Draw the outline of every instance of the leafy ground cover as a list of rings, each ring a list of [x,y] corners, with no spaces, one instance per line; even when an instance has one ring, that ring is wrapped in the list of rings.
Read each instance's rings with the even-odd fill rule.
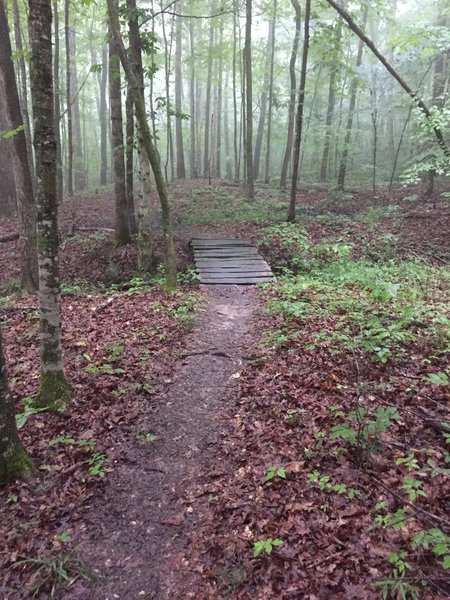
[[[255,204],[247,204],[237,186],[189,182],[172,188],[178,258],[183,282],[195,280],[189,242],[193,235],[241,237],[256,242],[278,275],[278,282],[260,292],[267,309],[258,324],[259,348],[240,348],[234,359],[251,363],[232,375],[241,392],[225,382],[212,392],[221,411],[213,428],[217,443],[199,460],[197,476],[178,482],[184,500],[177,510],[195,507],[196,526],[182,530],[184,549],[178,548],[174,570],[179,576],[170,591],[174,597],[220,598],[414,598],[440,600],[449,596],[450,422],[448,407],[450,338],[449,289],[450,218],[447,192],[439,191],[433,203],[425,204],[418,188],[396,191],[391,198],[358,190],[342,195],[318,189],[300,190],[298,225],[284,225],[286,197],[272,188],[260,186]],[[195,311],[204,304],[197,288],[184,284],[179,294],[169,296],[159,291],[159,271],[145,278],[135,272],[135,246],[115,249],[112,236],[113,204],[108,193],[64,203],[61,213],[64,343],[69,377],[76,395],[65,416],[31,412],[27,399],[38,387],[37,300],[17,295],[18,244],[13,240],[0,244],[0,299],[9,373],[23,440],[40,469],[38,481],[10,484],[1,490],[0,549],[1,572],[0,595],[10,600],[28,597],[37,589],[37,597],[58,596],[61,585],[68,583],[76,599],[77,583],[94,574],[77,543],[86,533],[86,507],[102,504],[110,475],[119,480],[126,465],[141,459],[141,447],[153,443],[152,418],[160,408],[194,322]],[[219,360],[229,360],[229,349],[214,348],[214,319],[205,325],[207,348]],[[192,517],[176,513],[165,526],[179,528]],[[14,219],[0,221],[0,237],[16,231]],[[162,242],[155,208],[156,255],[162,256]],[[192,340],[196,368],[201,368],[202,355]],[[210,431],[210,421],[197,426],[204,433]],[[67,235],[73,222],[79,230]],[[161,543],[170,545],[171,533]],[[89,523],[99,523],[100,513]]]
[[[298,225],[275,225],[263,232],[262,241],[273,257],[278,256],[281,281],[265,290],[267,309],[261,347],[253,365],[242,373],[241,393],[227,450],[231,475],[223,477],[208,530],[200,533],[212,542],[203,545],[201,561],[208,563],[207,572],[222,594],[232,593],[235,598],[375,598],[446,598],[450,593],[450,530],[448,518],[450,488],[449,355],[450,351],[449,270],[420,262],[393,260],[378,250],[376,256],[352,247],[344,221],[345,239],[312,244],[306,229]]]

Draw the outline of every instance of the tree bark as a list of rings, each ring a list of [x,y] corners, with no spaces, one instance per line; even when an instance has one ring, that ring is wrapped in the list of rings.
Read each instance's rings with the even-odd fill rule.
[[[280,179],[280,188],[285,191],[286,187],[288,169],[291,158],[294,133],[295,105],[297,92],[296,85],[296,64],[301,31],[301,9],[298,0],[290,0],[295,11],[295,33],[290,60],[289,68],[290,78],[290,94],[288,114],[287,136],[285,153],[284,154]]]
[[[266,145],[265,168],[265,183],[268,184],[270,180],[270,169],[271,147],[272,118],[273,104],[273,80],[274,68],[275,46],[275,29],[277,13],[277,0],[274,0],[273,11],[273,19],[271,23],[270,60],[269,77],[268,113],[268,119],[267,132]]]
[[[33,463],[26,453],[20,442],[15,419],[13,399],[9,391],[6,368],[2,344],[1,327],[0,330],[0,486],[11,479],[18,478],[33,474],[34,470]]]
[[[54,95],[55,109],[55,130],[57,149],[57,197],[59,205],[62,201],[64,188],[63,183],[62,147],[60,126],[61,122],[61,104],[60,81],[60,46],[59,23],[58,0],[53,0],[54,28],[54,64],[53,68],[54,80],[54,87],[55,91]]]
[[[309,28],[311,0],[306,0],[304,27],[304,35],[302,61],[299,95],[298,100],[294,146],[294,153],[292,173],[291,192],[290,204],[288,212],[288,222],[294,222],[296,215],[296,196],[299,167],[301,141],[303,120],[303,112],[305,95],[306,79],[307,65],[309,46]]]
[[[131,240],[126,189],[126,177],[124,155],[122,110],[121,91],[120,60],[117,51],[114,39],[109,30],[109,89],[111,122],[113,162],[113,171],[115,202],[115,239],[118,246],[129,243]]]
[[[246,130],[245,143],[246,165],[246,191],[248,200],[253,201],[255,197],[254,186],[253,151],[253,107],[252,84],[252,40],[251,36],[252,30],[252,0],[246,0],[245,46],[244,50],[245,64],[245,72],[246,92],[245,96],[246,110]]]
[[[161,205],[163,222],[163,230],[165,246],[165,259],[166,285],[167,289],[172,290],[176,288],[177,279],[175,250],[173,240],[172,220],[168,195],[165,180],[162,174],[159,157],[153,142],[151,131],[147,121],[146,112],[139,81],[134,72],[127,55],[120,33],[118,14],[115,8],[113,0],[107,0],[108,13],[112,31],[117,47],[121,62],[127,78],[131,85],[133,92],[133,97],[136,113],[136,118],[138,122],[147,156],[152,168]]]
[[[212,76],[212,67],[213,61],[212,56],[212,52],[214,45],[214,24],[213,19],[211,19],[209,33],[209,50],[207,66],[206,98],[205,103],[205,119],[204,142],[203,171],[203,177],[208,178],[210,175],[210,132],[211,110],[211,98]],[[216,0],[213,0],[211,7],[211,15],[215,14],[217,5]]]
[[[138,120],[137,127],[137,146],[139,162],[139,171],[141,184],[138,195],[139,200],[138,207],[138,270],[146,272],[152,271],[154,265],[153,248],[153,237],[151,227],[150,204],[150,169],[144,146],[143,134]],[[136,0],[127,0],[129,36],[130,65],[139,86],[138,91],[141,97],[145,113],[144,84],[142,56],[141,50],[142,45],[136,8]],[[111,35],[113,32],[113,24],[110,23]],[[115,9],[116,13],[118,8],[116,3]],[[133,98],[135,92],[133,88]],[[117,49],[117,40],[115,40]]]
[[[102,186],[106,185],[107,181],[108,164],[107,149],[107,132],[108,128],[107,115],[108,109],[106,95],[108,68],[108,52],[106,46],[104,46],[102,52],[102,69],[99,80],[100,96],[100,113],[99,117],[100,123],[100,172],[99,185]]]
[[[182,108],[182,22],[182,17],[178,16],[176,20],[175,62],[175,101],[176,117],[175,121],[176,135],[176,146],[177,156],[176,161],[177,167],[177,179],[185,179],[186,175],[183,140],[183,124],[181,116]],[[178,5],[178,10],[182,11],[182,4],[179,0]]]
[[[20,225],[21,275],[21,287],[27,291],[35,291],[38,287],[38,267],[36,243],[36,211],[35,200],[24,126],[21,111],[13,64],[9,33],[6,17],[4,0],[0,0],[0,75],[4,85],[0,85],[4,92],[4,99],[1,105],[6,107],[6,115],[10,128],[18,132],[10,139],[13,172]]]
[[[128,83],[127,90],[125,108],[126,106],[126,148],[125,153],[126,175],[126,186],[128,213],[130,228],[132,234],[137,234],[137,226],[135,214],[134,191],[134,167],[133,163],[134,145],[134,122],[133,99],[131,87]]]
[[[65,20],[65,43],[66,65],[66,114],[67,136],[66,140],[67,146],[67,193],[70,198],[74,195],[73,157],[73,132],[72,109],[72,104],[71,99],[72,95],[71,84],[72,83],[70,74],[71,68],[70,34],[70,0],[65,0],[65,10],[64,14]]]
[[[56,145],[54,121],[54,97],[53,90],[51,29],[52,19],[51,0],[29,0],[29,33],[31,50],[30,69],[33,115],[34,145],[36,158],[38,239],[40,332],[41,368],[40,389],[35,401],[36,406],[59,410],[63,409],[71,395],[71,389],[66,380],[63,369],[63,356],[61,339],[60,290],[58,259],[58,232],[56,174]]]
[[[190,104],[190,153],[189,157],[190,161],[190,174],[192,180],[198,177],[196,157],[196,103],[195,99],[196,81],[195,56],[195,46],[194,42],[195,34],[195,27],[194,20],[191,19],[189,25],[189,34],[191,57],[192,64],[191,69],[189,86]]]

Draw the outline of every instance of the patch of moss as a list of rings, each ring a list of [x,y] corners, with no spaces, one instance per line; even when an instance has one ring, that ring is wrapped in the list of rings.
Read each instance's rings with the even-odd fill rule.
[[[40,388],[38,394],[34,397],[33,406],[37,408],[46,408],[51,411],[60,412],[64,411],[68,402],[73,397],[73,390],[67,381],[62,370],[57,371],[41,371]]]
[[[34,474],[35,470],[33,462],[19,443],[16,446],[12,456],[8,457],[2,456],[0,460],[0,484],[4,483],[12,479],[23,478]]]

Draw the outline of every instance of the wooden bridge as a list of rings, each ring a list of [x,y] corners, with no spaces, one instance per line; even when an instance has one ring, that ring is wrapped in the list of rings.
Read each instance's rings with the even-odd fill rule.
[[[200,282],[204,284],[217,284],[222,285],[239,284],[244,285],[257,284],[273,280],[274,276],[267,262],[260,256],[256,247],[247,241],[235,239],[209,239],[195,238],[190,241],[193,248],[195,264],[200,276]]]

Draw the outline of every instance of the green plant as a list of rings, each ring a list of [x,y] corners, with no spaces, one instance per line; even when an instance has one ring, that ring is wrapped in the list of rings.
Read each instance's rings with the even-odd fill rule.
[[[125,370],[122,368],[116,368],[111,365],[106,363],[100,365],[92,364],[89,365],[84,368],[84,372],[95,374],[95,375],[104,374],[112,375],[125,373]]]
[[[373,451],[378,449],[380,442],[380,435],[388,429],[400,416],[394,406],[388,407],[378,407],[373,415],[370,415],[367,409],[363,407],[358,407],[357,409],[346,414],[338,410],[335,415],[344,417],[345,422],[332,427],[330,431],[330,439],[342,439],[348,442],[357,449],[360,454],[363,451]]]
[[[412,544],[414,548],[422,547],[426,549],[431,548],[432,552],[438,557],[441,558],[443,568],[447,570],[450,569],[450,536],[446,535],[443,531],[437,528],[433,528],[421,531],[414,536]]]
[[[431,373],[426,376],[425,379],[436,385],[445,386],[449,386],[450,382],[449,378],[446,372],[441,372],[437,373]]]
[[[266,538],[268,539],[259,540],[254,543],[253,548],[253,555],[255,558],[259,556],[263,551],[269,556],[272,552],[274,547],[282,546],[284,542],[280,539]]]
[[[124,352],[124,347],[122,343],[115,341],[117,342],[112,342],[108,343],[106,348],[108,359],[113,362],[117,361],[123,358]]]
[[[146,432],[143,430],[138,430],[136,434],[136,439],[141,442],[144,443],[148,443],[152,442],[156,439],[156,435],[154,433],[150,432]]]
[[[107,456],[103,454],[99,453],[93,453],[85,462],[89,467],[89,473],[94,476],[103,477],[106,475],[107,471],[105,467],[105,463],[107,462]]]
[[[407,476],[404,481],[403,485],[401,487],[406,493],[410,501],[415,501],[419,497],[426,497],[425,492],[420,488],[423,486],[423,482],[419,480],[413,478],[409,476]]]
[[[42,407],[38,408],[33,405],[33,397],[26,397],[23,401],[24,408],[22,412],[16,414],[16,424],[18,429],[23,428],[27,421],[29,417],[35,414],[48,410],[48,407]]]
[[[185,284],[195,284],[200,282],[200,276],[197,270],[193,268],[189,268],[183,272],[178,274],[178,278],[180,283]]]
[[[274,466],[272,466],[267,469],[265,476],[265,481],[270,481],[276,477],[283,478],[281,479],[286,479],[286,472],[284,468],[282,467],[279,468]]]
[[[331,477],[327,475],[322,475],[320,471],[316,470],[307,475],[307,480],[311,483],[317,483],[319,487],[322,491],[334,492],[340,495],[345,495],[351,500],[361,493],[357,488],[348,488],[345,483],[334,483]]]
[[[383,600],[387,599],[389,595],[398,600],[418,600],[419,596],[416,587],[411,582],[407,580],[407,573],[411,568],[410,564],[406,560],[408,556],[407,552],[392,552],[389,557],[389,561],[393,567],[388,577],[384,580],[374,583],[380,590]]]
[[[77,547],[62,556],[58,557],[47,557],[39,555],[37,557],[25,558],[15,563],[14,566],[27,565],[35,567],[32,578],[31,590],[33,594],[33,598],[45,591],[49,591],[49,597],[53,600],[61,586],[73,577],[80,576],[86,579],[94,579],[93,575],[77,554]]]

